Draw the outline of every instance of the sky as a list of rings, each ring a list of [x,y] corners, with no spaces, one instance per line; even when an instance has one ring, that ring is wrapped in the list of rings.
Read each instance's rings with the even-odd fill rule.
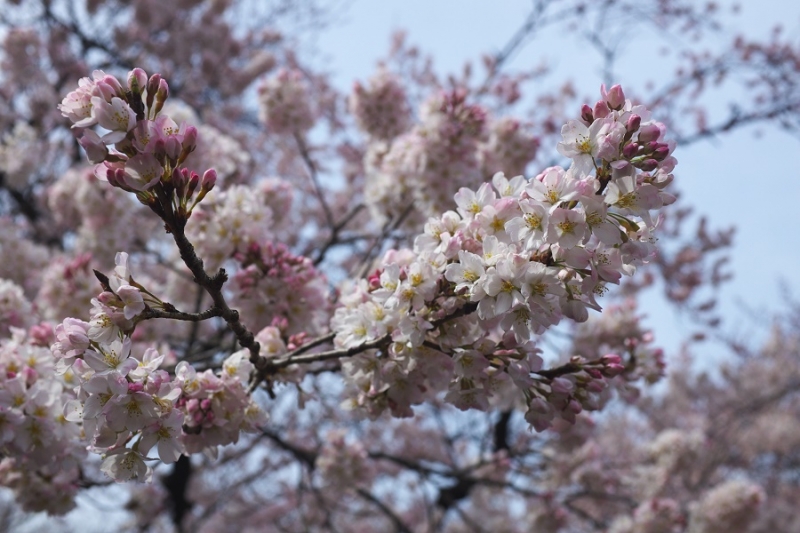
[[[773,315],[786,307],[786,288],[797,295],[800,291],[792,266],[800,263],[796,228],[800,227],[800,211],[795,206],[800,197],[800,181],[797,168],[786,155],[798,153],[800,138],[771,127],[746,128],[675,151],[679,162],[674,183],[688,205],[709,219],[712,228],[737,227],[730,269],[735,279],[722,289],[719,307],[727,333],[742,338],[762,338]],[[458,72],[465,61],[476,60],[484,53],[500,50],[530,12],[530,0],[354,0],[340,16],[339,22],[319,36],[319,49],[323,51],[324,64],[341,90],[348,90],[354,80],[366,80],[375,70],[376,62],[386,54],[392,31],[406,30],[408,41],[433,57],[438,73]],[[562,35],[546,30],[513,57],[508,69],[522,69],[546,60],[555,69],[550,83],[571,78],[580,94],[595,96],[603,77],[597,55],[578,32]],[[667,40],[639,29],[634,45],[623,49],[614,81],[641,87],[646,80],[667,80],[673,69],[654,60],[654,52],[664,46],[689,49],[694,45],[675,36]],[[739,14],[728,19],[750,37],[767,36],[775,24],[782,21],[789,35],[800,35],[800,3],[777,0],[743,0]],[[668,309],[657,294],[648,294],[643,305],[660,344],[673,353],[693,327],[691,320]],[[720,35],[720,42],[730,42],[732,33]],[[723,9],[730,9],[730,3],[721,2]]]

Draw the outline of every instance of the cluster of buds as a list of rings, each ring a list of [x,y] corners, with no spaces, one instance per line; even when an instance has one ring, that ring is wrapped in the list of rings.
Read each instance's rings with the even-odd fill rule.
[[[216,184],[216,172],[212,169],[205,172],[202,177],[181,167],[186,159],[196,148],[198,132],[194,126],[176,124],[169,116],[160,113],[169,95],[169,89],[165,80],[157,73],[148,78],[143,69],[137,68],[129,73],[125,87],[116,78],[96,70],[91,78],[81,78],[78,88],[67,95],[59,106],[63,115],[71,120],[74,128],[89,128],[96,125],[108,131],[102,136],[92,129],[83,129],[79,141],[90,161],[97,164],[94,175],[114,186],[135,194],[140,201],[149,207],[164,220],[168,228],[183,228],[194,207]]]
[[[551,375],[559,373],[543,371],[531,380],[531,386],[523,391],[528,407],[525,418],[538,432],[551,426],[557,416],[562,419],[574,424],[578,414],[585,410],[593,411],[601,408],[601,394],[608,385],[608,380],[622,374],[626,369],[618,355],[609,354],[597,360],[589,361],[579,356],[572,357],[566,365],[560,367],[564,375]]]
[[[244,253],[237,253],[235,257],[242,267],[231,279],[232,302],[256,329],[275,323],[276,319],[281,319],[284,333],[290,335],[302,332],[318,334],[324,329],[330,310],[328,281],[308,257],[293,254],[284,244],[268,242],[263,244],[252,243]]]

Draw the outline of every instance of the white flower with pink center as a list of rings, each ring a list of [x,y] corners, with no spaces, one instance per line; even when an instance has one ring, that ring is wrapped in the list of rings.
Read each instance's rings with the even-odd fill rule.
[[[563,168],[559,167],[550,167],[544,171],[528,183],[525,191],[529,197],[536,201],[547,205],[550,212],[563,202],[572,200],[576,198],[580,192],[578,181],[573,176],[573,172],[565,172]]]
[[[155,186],[161,179],[164,173],[164,169],[156,157],[150,153],[138,154],[127,161],[123,178],[126,185],[132,189],[139,191],[147,190]]]
[[[587,227],[584,214],[578,211],[569,209],[556,208],[552,213],[549,219],[549,223],[546,237],[549,242],[556,243],[561,247],[567,249],[572,248],[582,241],[586,233]]]
[[[149,482],[152,475],[152,470],[147,466],[141,453],[127,448],[119,448],[109,452],[103,461],[101,467],[101,471],[111,478],[118,482],[130,481]]]
[[[91,97],[92,113],[101,127],[110,131],[102,137],[103,142],[107,144],[114,144],[124,139],[129,131],[131,131],[136,125],[136,115],[127,102],[120,98],[115,96],[111,98],[110,102],[98,96]]]
[[[183,452],[183,447],[180,441],[184,419],[184,414],[178,410],[172,410],[168,415],[147,426],[143,431],[139,446],[139,450],[142,454],[146,454],[156,445],[159,457],[166,464],[175,463]]]
[[[518,255],[498,261],[497,265],[487,270],[485,282],[482,287],[487,296],[481,300],[478,306],[478,313],[481,318],[486,319],[501,315],[509,311],[514,304],[524,303],[524,298],[521,292],[522,279],[528,262]]]
[[[138,366],[137,359],[130,358],[131,344],[130,339],[126,337],[124,341],[116,340],[108,345],[98,347],[97,351],[91,350],[87,350],[84,354],[84,359],[88,365],[100,375],[113,372],[116,372],[125,377],[132,370]]]

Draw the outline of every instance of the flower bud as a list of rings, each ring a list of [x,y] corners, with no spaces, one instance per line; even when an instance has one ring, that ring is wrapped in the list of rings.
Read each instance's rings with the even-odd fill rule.
[[[174,168],[171,175],[171,180],[175,189],[176,193],[179,198],[183,197],[183,195],[185,188],[188,183],[181,172],[181,169],[177,168]]]
[[[662,161],[669,156],[669,149],[667,145],[662,145],[656,149],[653,153],[653,158],[658,161]]]
[[[158,91],[160,83],[162,79],[160,74],[156,73],[151,76],[148,82],[146,87],[147,91],[146,102],[148,109],[151,109],[153,105],[157,91]],[[154,118],[153,114],[150,118]]]
[[[581,111],[581,118],[587,125],[591,125],[594,120],[594,116],[591,108],[588,104],[583,104]]]
[[[610,114],[610,110],[606,102],[601,100],[596,103],[593,110],[593,114],[595,119],[605,118]]]
[[[113,97],[119,97],[121,98],[125,96],[124,91],[120,83],[114,76],[106,75],[95,84],[95,93],[107,102],[111,102]]]
[[[623,361],[620,356],[612,353],[613,354],[607,354],[601,357],[600,361],[604,365],[615,364],[619,364]]]
[[[552,390],[554,393],[567,394],[571,393],[574,389],[574,383],[566,378],[557,377],[552,380],[551,385]]]
[[[156,101],[164,102],[169,96],[169,89],[168,84],[166,80],[162,78],[159,82],[158,89],[156,95]]]
[[[195,172],[191,172],[191,176],[186,169],[183,169],[184,174],[183,175],[188,182],[187,192],[186,197],[189,198],[193,195],[198,186],[200,182],[200,176]]]
[[[115,168],[109,168],[106,173],[106,178],[110,185],[114,187],[120,188],[124,190],[130,190],[124,182],[124,169]]]
[[[658,167],[658,161],[654,159],[647,159],[637,165],[642,171],[648,172],[654,170]]]
[[[628,134],[632,134],[638,130],[640,126],[641,122],[641,117],[637,115],[633,114],[628,118],[626,125],[626,131]]]
[[[155,95],[155,104],[153,108],[153,116],[156,116],[161,110],[169,95],[169,88],[167,82],[162,77],[159,81],[158,88]]]
[[[658,140],[661,135],[661,131],[659,127],[655,124],[647,124],[642,126],[638,134],[638,142],[641,144],[646,144],[650,142]]]
[[[639,149],[639,145],[635,143],[630,143],[625,145],[622,152],[624,158],[629,159],[633,158],[637,153]]]
[[[130,92],[136,94],[140,94],[147,85],[147,77],[146,72],[142,69],[137,67],[129,72],[127,81]]]
[[[182,147],[184,151],[190,152],[195,151],[198,134],[198,129],[194,126],[187,126],[184,135],[183,140]]]
[[[169,136],[164,142],[164,152],[168,158],[172,161],[177,161],[181,154],[182,150],[181,144],[177,138],[173,136]]]
[[[625,105],[625,96],[620,84],[613,85],[606,93],[604,84],[601,88],[601,92],[610,109],[615,110],[619,110]]]
[[[217,174],[214,168],[205,171],[202,178],[201,190],[208,192],[212,190],[217,180]]]

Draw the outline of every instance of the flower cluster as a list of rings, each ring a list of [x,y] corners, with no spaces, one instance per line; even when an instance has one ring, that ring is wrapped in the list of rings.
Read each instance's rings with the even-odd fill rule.
[[[245,350],[234,353],[224,361],[221,372],[217,375],[209,369],[199,374],[190,364],[183,361],[176,367],[176,382],[180,385],[182,392],[175,406],[182,411],[183,433],[181,440],[186,453],[210,452],[216,454],[217,447],[238,442],[240,432],[257,432],[266,422],[266,415],[250,396],[246,386],[253,366],[248,360],[249,353]]]
[[[765,498],[763,488],[747,480],[730,480],[719,485],[710,490],[694,508],[691,514],[687,533],[719,533],[742,530],[757,517],[757,511]]]
[[[342,430],[333,430],[328,432],[325,443],[316,459],[315,466],[323,484],[338,487],[346,486],[356,488],[362,486],[369,486],[372,482],[376,475],[374,466],[369,460],[367,451],[361,441],[347,442],[346,432]]]
[[[350,109],[360,129],[375,139],[389,140],[403,133],[408,129],[410,120],[410,113],[405,92],[398,79],[385,69],[381,69],[378,73],[369,80],[368,88],[356,81],[350,99]]]
[[[524,174],[527,166],[536,156],[539,146],[539,140],[524,129],[518,120],[510,117],[504,117],[497,120],[490,121],[488,128],[488,137],[480,146],[481,167],[483,175],[490,176],[499,170],[510,176]]]
[[[237,255],[241,268],[232,279],[232,302],[248,319],[248,323],[257,329],[273,324],[276,320],[285,322],[283,330],[288,336],[303,332],[311,334],[321,333],[330,316],[329,290],[327,280],[314,266],[309,258],[292,254],[285,245],[268,242],[262,245],[252,243],[245,252]]]
[[[303,81],[302,73],[296,70],[281,69],[278,74],[264,82],[258,90],[260,109],[260,118],[272,133],[283,134],[301,133],[311,128],[314,123],[314,116],[311,109],[306,86]]]
[[[52,338],[52,329],[46,326],[34,326],[27,335],[24,330],[14,329],[11,337],[0,342],[0,448],[4,457],[0,465],[0,483],[14,490],[24,509],[32,512],[46,510],[51,513],[62,514],[74,507],[74,498],[81,475],[79,466],[85,455],[85,449],[79,442],[80,427],[67,420],[62,411],[63,405],[75,397],[71,390],[75,378],[72,373],[56,374],[52,357],[46,345]]]
[[[216,181],[216,172],[212,169],[205,172],[202,177],[181,166],[196,147],[198,132],[196,127],[184,124],[178,125],[168,116],[160,113],[169,95],[168,83],[158,74],[148,77],[141,68],[131,70],[125,87],[114,77],[96,70],[91,78],[80,79],[78,88],[67,95],[58,107],[63,115],[71,120],[74,128],[88,128],[98,126],[108,133],[101,135],[92,129],[84,129],[79,141],[91,162],[98,163],[94,175],[114,186],[136,194],[137,198],[170,224],[182,227],[191,214],[193,208],[213,188]]]
[[[331,323],[338,345],[345,349],[376,342],[374,349],[344,364],[345,375],[355,387],[354,403],[376,414],[388,406],[395,414],[410,415],[410,405],[420,403],[426,393],[447,389],[446,399],[460,408],[488,409],[489,399],[517,389],[528,407],[527,419],[538,431],[547,427],[557,415],[571,422],[582,409],[595,409],[606,379],[626,370],[619,355],[609,354],[591,361],[576,355],[564,375],[541,371],[541,360],[531,339],[568,317],[578,322],[587,321],[589,309],[600,310],[599,297],[655,254],[652,233],[657,224],[650,213],[675,200],[663,190],[672,180],[672,143],[662,142],[663,126],[650,121],[648,111],[625,100],[618,86],[614,86],[594,108],[597,118],[584,110],[584,120],[565,125],[559,149],[574,160],[569,170],[552,166],[528,182],[521,175],[509,180],[501,173],[475,191],[462,187],[455,196],[457,210],[429,220],[412,250],[388,253],[375,273],[338,309]]]
[[[26,328],[32,325],[35,320],[35,316],[31,302],[26,298],[22,288],[12,281],[0,278],[0,335],[7,336],[12,328]]]
[[[75,397],[64,405],[66,419],[80,424],[92,450],[105,456],[101,470],[117,481],[149,479],[151,470],[145,462],[151,450],[156,449],[160,460],[166,463],[175,462],[181,454],[216,450],[217,446],[237,441],[240,431],[251,431],[263,423],[263,414],[247,393],[246,384],[253,365],[240,352],[226,359],[220,376],[209,370],[199,374],[186,362],[178,363],[174,377],[161,367],[166,356],[149,347],[138,359],[133,354],[131,337],[137,318],[148,305],[157,306],[161,303],[134,280],[129,271],[127,254],[119,253],[113,277],[105,279],[106,291],[93,301],[94,314],[90,323],[69,317],[56,327],[52,353],[57,360],[56,368],[59,373],[72,375],[76,381]]]
[[[394,139],[390,146],[383,142],[371,142],[365,166],[367,174],[365,195],[374,217],[379,220],[396,216],[409,203],[413,201],[415,209],[425,217],[432,216],[445,210],[460,187],[474,187],[483,181],[480,170],[478,145],[485,132],[486,111],[481,107],[467,102],[467,94],[457,90],[438,95],[425,102],[420,113],[421,123],[406,133]]]
[[[273,218],[273,211],[267,204],[265,194],[260,194],[252,188],[244,185],[235,185],[223,191],[216,191],[209,196],[201,209],[196,212],[192,222],[187,227],[187,234],[200,254],[213,268],[220,265],[235,254],[246,252],[251,245],[270,241],[272,237],[271,229]]]

